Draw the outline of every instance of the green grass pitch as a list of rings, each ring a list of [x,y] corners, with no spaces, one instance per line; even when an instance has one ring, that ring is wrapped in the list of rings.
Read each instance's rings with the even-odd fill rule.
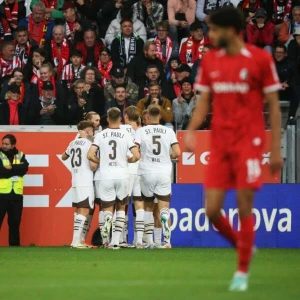
[[[231,249],[201,249],[179,248],[167,250],[141,250],[131,249],[115,250],[93,249],[85,250],[71,249],[67,247],[38,247],[8,248],[0,248],[0,299],[95,299],[139,299],[143,300],[148,299],[170,300],[183,299],[189,300],[216,299],[246,299],[257,300],[261,299],[282,300],[300,299],[300,250],[260,249],[252,264],[249,291],[240,293],[227,292],[227,289],[235,268],[235,252]]]

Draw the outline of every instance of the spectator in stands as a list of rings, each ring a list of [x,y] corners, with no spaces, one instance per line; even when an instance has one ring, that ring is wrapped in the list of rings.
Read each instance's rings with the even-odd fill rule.
[[[6,18],[7,21],[10,27],[12,33],[15,33],[15,29],[16,29],[20,20],[26,17],[26,10],[25,3],[24,1],[10,0],[6,0],[1,3],[0,8],[0,15]]]
[[[14,68],[23,66],[22,65],[21,60],[17,57],[15,55],[15,51],[14,42],[12,41],[3,41],[1,45],[0,64],[0,74],[1,78],[0,79],[0,83],[2,83],[10,77],[12,73]]]
[[[274,42],[275,27],[273,23],[267,20],[267,14],[264,8],[258,8],[256,11],[255,16],[252,20],[252,22],[248,23],[246,27],[246,32],[248,43],[255,45],[259,47],[263,48],[271,53],[272,53],[273,49],[272,47]]]
[[[123,19],[129,20],[128,19],[132,20],[133,26],[133,32],[135,36],[139,36],[145,43],[147,39],[146,29],[144,25],[141,21],[137,19],[137,15],[133,14],[132,10],[126,7],[123,9],[121,9],[116,18],[110,24],[106,32],[105,38],[105,42],[107,46],[110,46],[115,38],[120,32],[121,30],[121,26],[120,24]]]
[[[28,32],[26,28],[21,26],[18,26],[15,30],[15,56],[19,58],[20,59],[22,63],[22,67],[23,67],[27,64],[29,57],[32,58],[32,48],[37,47],[37,43],[34,41],[29,42],[29,37]]]
[[[149,95],[138,101],[137,106],[139,110],[140,115],[142,115],[142,112],[146,109],[147,109],[149,105],[154,104],[159,105],[161,109],[162,118],[161,121],[162,124],[168,124],[170,127],[170,123],[174,121],[173,120],[172,105],[170,100],[166,98],[161,96],[161,88],[158,82],[151,82],[149,85]]]
[[[153,41],[149,41],[144,44],[143,53],[143,55],[136,57],[132,59],[128,66],[127,72],[127,76],[131,78],[133,82],[137,84],[139,86],[143,85],[145,81],[145,74],[148,66],[151,65],[156,65],[158,68],[162,82],[163,81],[165,80],[165,75],[163,65],[161,61],[156,56],[156,45]]]
[[[0,125],[21,125],[25,124],[26,114],[26,105],[20,101],[21,92],[20,90],[20,86],[14,83],[10,85],[9,84],[8,90],[6,96],[7,97],[6,101],[0,102]]]
[[[121,31],[119,35],[114,39],[111,45],[111,49],[112,59],[115,65],[121,66],[126,69],[128,65],[133,58],[138,56],[142,53],[144,44],[143,40],[133,34],[133,24],[131,20],[122,19],[121,24]]]
[[[200,58],[195,61],[192,67],[192,68],[191,72],[190,77],[193,83],[194,82],[195,82],[199,67],[200,67],[201,63],[202,60],[205,55],[212,49],[213,49],[213,46],[209,44],[206,44],[203,48],[202,52],[202,56],[201,60]]]
[[[49,81],[44,81],[41,88],[42,92],[41,96],[31,99],[29,103],[27,123],[31,125],[62,125],[66,123],[65,120],[63,99],[61,99],[55,96],[54,85]]]
[[[163,19],[164,9],[162,5],[156,1],[150,0],[140,0],[133,5],[133,10],[134,14],[136,14],[138,19],[143,22],[146,28],[148,38],[153,38],[156,34],[156,25],[157,23],[162,21]]]
[[[194,109],[199,99],[199,95],[196,95],[193,89],[193,83],[191,79],[187,78],[185,78],[181,83],[182,88],[182,92],[178,97],[173,100],[172,105],[173,117],[174,115],[175,130],[184,130],[186,129],[188,125]]]
[[[116,107],[120,109],[122,117],[122,123],[124,123],[124,119],[123,112],[128,106],[135,105],[135,103],[133,103],[129,100],[126,97],[126,88],[123,86],[125,85],[117,85],[115,88],[115,96],[113,100],[106,103],[106,111],[111,108]]]
[[[0,29],[1,27],[0,34],[0,43],[5,40],[12,40],[13,38],[11,30],[8,22],[4,17],[0,15]]]
[[[169,25],[167,21],[157,22],[156,27],[157,35],[154,39],[154,43],[156,44],[156,55],[162,62],[164,66],[166,66],[172,53],[173,48],[173,44],[171,39],[169,36]]]
[[[168,70],[166,75],[166,79],[169,80],[171,78],[175,78],[175,75],[174,70],[178,68],[181,63],[181,62],[178,56],[171,56],[168,62]]]
[[[80,50],[82,52],[83,56],[83,61],[82,63],[87,66],[96,66],[97,62],[98,61],[101,49],[105,47],[102,41],[100,41],[96,40],[96,34],[94,30],[90,29],[89,29],[84,32],[84,37],[83,35],[84,40],[76,45],[76,49]]]
[[[174,99],[180,95],[182,91],[181,83],[184,79],[189,77],[191,73],[191,68],[186,64],[181,64],[175,71],[174,69],[175,76],[169,79],[168,82],[169,87],[170,91],[170,95],[172,95],[173,96],[169,99]]]
[[[87,103],[88,107],[88,111],[94,111],[98,113],[101,117],[105,112],[105,101],[103,88],[101,87],[99,83],[101,82],[101,75],[97,68],[93,67],[85,67],[80,74],[81,78],[85,80],[85,86],[84,97]]]
[[[45,5],[46,18],[48,19],[50,18],[58,21],[63,18],[63,14],[61,10],[62,7],[64,2],[63,0],[41,0]],[[31,0],[30,6],[32,7],[35,3],[39,2],[39,0]]]
[[[23,26],[28,29],[29,37],[30,41],[34,40],[40,47],[44,47],[45,40],[50,39],[51,39],[54,23],[51,19],[47,19],[45,18],[46,14],[45,10],[45,6],[43,2],[38,2],[33,5],[32,10],[32,14],[27,17],[20,20],[19,25],[19,26]]]
[[[45,44],[44,48],[48,56],[46,60],[51,61],[54,66],[54,71],[56,75],[56,79],[59,80],[61,79],[63,69],[69,60],[69,56],[70,52],[69,44],[65,36],[64,26],[60,25],[56,25],[55,27],[54,25],[52,39],[45,42]]]
[[[69,89],[71,88],[74,82],[78,79],[80,79],[80,75],[81,71],[86,67],[82,63],[83,56],[81,51],[75,49],[71,52],[70,57],[70,59],[71,63],[64,66],[64,68],[62,74],[62,79],[63,87]]]
[[[111,79],[111,81],[107,83],[104,89],[104,94],[106,102],[108,102],[114,100],[115,96],[115,87],[119,85],[124,85],[126,88],[126,99],[131,102],[135,105],[137,103],[138,99],[139,91],[139,87],[134,83],[132,81],[129,77],[125,76],[125,73],[123,68],[118,66],[114,66],[110,73]]]
[[[173,42],[173,53],[178,55],[179,51],[179,43],[178,30],[181,34],[181,38],[189,36],[189,26],[195,21],[196,5],[195,0],[169,0],[167,9],[168,13],[168,18],[170,26],[170,35]]]
[[[248,24],[255,15],[256,10],[261,7],[261,1],[259,0],[242,0],[238,5],[238,7],[243,13],[245,20],[246,24]]]
[[[23,72],[21,68],[15,68],[13,71],[10,79],[4,83],[1,89],[0,98],[0,102],[2,102],[6,100],[6,94],[8,91],[10,86],[14,84],[20,87],[20,97],[19,101],[24,104],[27,105],[30,99],[31,93],[31,87],[29,83],[23,81],[25,80]]]
[[[208,38],[204,35],[203,30],[201,23],[197,20],[191,24],[190,28],[191,36],[184,42],[182,44],[180,52],[180,59],[181,63],[186,64],[187,64],[191,67],[196,60],[202,58],[202,54],[203,48],[205,45],[209,43],[209,42]]]
[[[103,48],[100,53],[99,59],[98,62],[97,67],[102,77],[101,82],[101,86],[104,88],[109,81],[111,80],[110,73],[113,67],[113,62],[111,59],[111,53],[107,48]]]
[[[24,68],[24,75],[26,80],[31,82],[35,82],[38,77],[39,79],[40,75],[39,70],[42,65],[46,62],[46,53],[44,49],[42,48],[33,48],[32,51],[32,58],[28,60],[28,61]]]
[[[300,6],[295,6],[292,11],[292,20],[290,21],[291,20],[284,21],[281,28],[279,32],[278,38],[279,42],[280,42],[288,46],[289,42],[293,39],[293,34],[297,28],[300,28]]]
[[[69,1],[65,1],[62,7],[63,14],[65,21],[64,20],[65,34],[67,39],[71,47],[71,48],[76,45],[83,40],[83,34],[86,30],[91,29],[91,25],[85,18],[81,18],[79,14],[76,13],[75,5],[73,2]]]

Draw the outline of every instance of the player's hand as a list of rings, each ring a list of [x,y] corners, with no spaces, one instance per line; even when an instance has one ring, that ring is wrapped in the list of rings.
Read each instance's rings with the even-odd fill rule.
[[[159,101],[159,99],[157,98],[152,98],[151,100],[151,104],[158,105]]]
[[[189,130],[187,131],[186,132],[184,138],[185,147],[188,152],[194,152],[196,147],[196,140],[194,136],[194,132],[190,130]]]
[[[83,107],[86,103],[86,102],[83,98],[79,98],[78,101],[78,103],[79,107]]]
[[[14,79],[13,77],[9,80],[8,85],[10,85],[16,82],[15,78]]]
[[[274,152],[271,152],[270,161],[270,167],[271,171],[273,174],[281,170],[281,169],[283,165],[283,160],[281,156],[280,151],[275,151],[277,152],[272,151]]]
[[[188,24],[186,21],[179,21],[179,26],[183,28],[186,28]]]
[[[43,107],[40,112],[40,115],[42,115],[48,112],[48,109],[45,107]]]

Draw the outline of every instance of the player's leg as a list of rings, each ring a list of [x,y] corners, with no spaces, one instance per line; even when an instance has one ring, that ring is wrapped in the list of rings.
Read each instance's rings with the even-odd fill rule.
[[[136,217],[135,219],[136,239],[136,246],[139,250],[143,248],[143,236],[145,227],[144,222],[144,218],[145,214],[143,198],[142,198],[140,182],[140,177],[137,175],[135,175],[135,178],[132,192]]]
[[[128,205],[126,205],[125,210],[125,219],[123,229],[121,235],[120,234],[119,244],[121,248],[127,248],[128,246],[127,242],[128,228]]]
[[[154,201],[154,209],[153,213],[154,221],[154,242],[155,248],[159,248],[161,246],[162,240],[162,225],[160,219],[160,213],[158,207],[158,201],[156,198]]]
[[[206,209],[206,214],[209,219],[218,230],[220,234],[224,237],[235,247],[237,243],[237,233],[230,224],[227,218],[222,215],[221,212],[223,205],[225,194],[225,190],[215,189],[206,189],[206,204],[205,202]]]
[[[89,212],[89,213],[86,220],[84,224],[81,240],[82,243],[86,243],[86,241],[90,228],[94,212],[94,209],[90,209]]]

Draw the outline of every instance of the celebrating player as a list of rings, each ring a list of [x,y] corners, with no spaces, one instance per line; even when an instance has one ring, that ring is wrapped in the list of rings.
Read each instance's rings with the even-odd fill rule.
[[[80,133],[79,137],[72,141],[65,152],[62,156],[62,160],[71,159],[72,175],[73,199],[73,207],[77,208],[74,218],[74,224],[73,239],[71,245],[72,248],[83,249],[88,249],[89,247],[83,243],[84,238],[83,235],[83,228],[89,214],[90,209],[94,209],[93,173],[99,164],[91,162],[87,159],[87,154],[92,144],[91,140],[93,139],[94,131],[93,122],[87,121],[81,121],[77,127]]]
[[[209,35],[210,39],[219,50],[209,52],[203,59],[195,87],[201,94],[201,99],[194,113],[185,138],[186,147],[188,151],[194,151],[196,146],[194,131],[201,125],[209,111],[211,99],[213,103],[213,119],[211,133],[211,154],[206,173],[205,185],[206,189],[206,213],[210,220],[223,236],[228,239],[237,250],[238,256],[238,266],[229,289],[233,291],[245,291],[248,286],[248,272],[254,244],[254,223],[252,212],[254,192],[261,187],[261,172],[262,148],[264,143],[265,127],[263,113],[263,100],[267,100],[269,104],[272,139],[270,165],[272,172],[280,170],[282,163],[280,148],[280,137],[281,119],[277,91],[281,88],[272,58],[266,51],[253,46],[245,45],[240,36],[243,29],[242,14],[231,6],[218,10],[210,16],[210,28]],[[231,226],[226,218],[222,216],[221,211],[226,191],[231,188],[237,188],[237,202],[241,229],[238,234]]]
[[[128,203],[129,179],[128,166],[128,162],[133,163],[139,160],[140,156],[138,149],[134,143],[130,134],[120,128],[121,120],[121,111],[117,108],[112,108],[107,111],[109,127],[97,135],[93,144],[88,152],[88,159],[98,164],[101,160],[100,177],[98,189],[102,207],[104,212],[104,225],[101,231],[102,238],[106,238],[109,236],[111,228],[114,209],[116,204],[116,213],[115,232],[114,237],[111,243],[113,249],[119,249],[119,239],[123,229],[125,218],[125,207]],[[133,156],[130,158],[127,157],[127,152],[130,150]],[[100,151],[100,159],[96,155],[98,148]]]
[[[158,198],[158,206],[163,229],[164,236],[167,243],[170,243],[171,231],[168,222],[170,216],[169,209],[169,205],[171,197],[171,176],[172,166],[171,159],[177,158],[180,154],[180,148],[175,134],[173,130],[164,126],[160,125],[161,111],[160,107],[157,105],[151,105],[148,107],[149,119],[149,125],[141,128],[136,131],[135,142],[140,147],[141,155],[141,159],[139,163],[138,174],[141,175],[141,188],[144,201],[145,211],[144,224],[145,222],[145,230],[147,237],[147,247],[151,249],[154,247],[153,238],[153,227],[154,229],[153,216],[154,198]],[[170,149],[172,149],[172,152],[170,156]]]

